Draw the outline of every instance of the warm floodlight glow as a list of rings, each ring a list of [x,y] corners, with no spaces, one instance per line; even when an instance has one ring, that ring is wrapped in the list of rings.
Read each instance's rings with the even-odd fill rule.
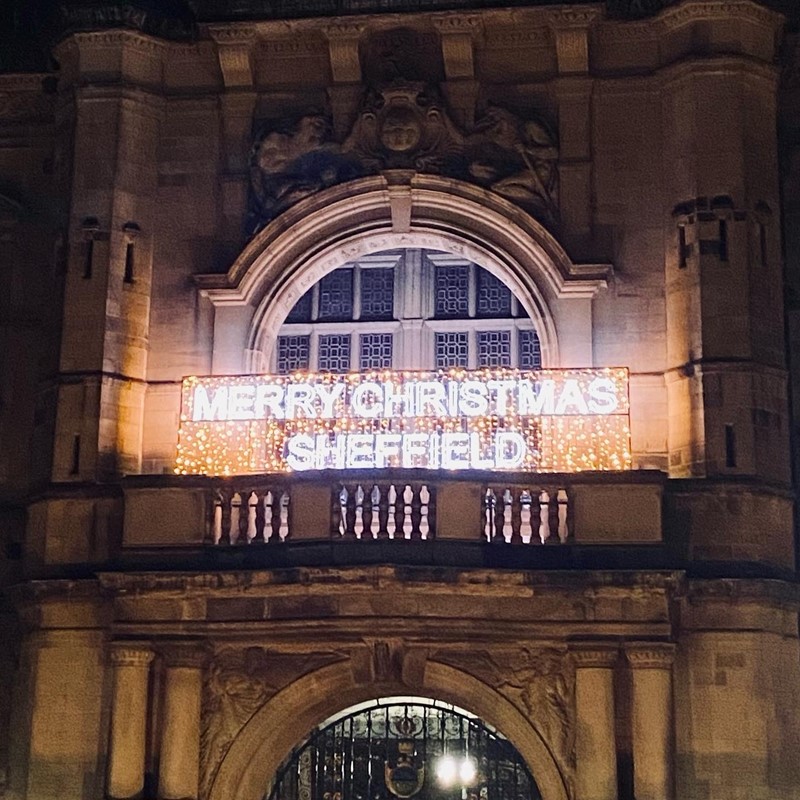
[[[460,781],[463,785],[467,786],[473,783],[477,775],[477,771],[476,766],[473,760],[469,758],[464,758],[459,767],[459,777]]]
[[[454,784],[458,776],[458,768],[455,759],[449,756],[444,756],[437,762],[436,775],[441,786],[448,788]]]
[[[298,373],[285,376],[192,377],[184,379],[176,472],[180,474],[234,474],[325,469],[364,469],[403,468],[505,470],[552,472],[629,469],[631,465],[628,419],[628,374],[625,368],[522,371],[503,367],[470,371],[455,369],[448,372],[403,372],[388,370],[343,375]]]

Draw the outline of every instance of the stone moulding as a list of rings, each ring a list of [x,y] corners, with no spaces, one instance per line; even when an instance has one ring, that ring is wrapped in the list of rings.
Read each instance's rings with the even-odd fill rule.
[[[197,276],[196,282],[202,294],[218,307],[249,307],[246,340],[241,343],[247,351],[270,352],[270,336],[274,336],[285,316],[304,291],[325,274],[365,254],[403,247],[424,247],[463,255],[498,275],[523,302],[539,333],[547,363],[558,363],[558,339],[550,304],[566,298],[588,299],[607,286],[611,265],[576,265],[547,230],[522,210],[485,189],[437,176],[417,176],[390,187],[388,178],[394,182],[396,175],[386,174],[338,185],[302,200],[278,217],[253,239],[226,275]]]

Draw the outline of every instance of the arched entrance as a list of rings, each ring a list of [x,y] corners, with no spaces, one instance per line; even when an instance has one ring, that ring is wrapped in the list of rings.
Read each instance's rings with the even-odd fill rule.
[[[294,750],[307,739],[309,733],[343,709],[383,696],[410,695],[437,699],[466,710],[505,735],[534,777],[542,800],[568,800],[565,780],[553,755],[534,723],[506,698],[473,676],[447,665],[429,660],[417,678],[407,677],[406,682],[396,679],[359,682],[351,660],[344,660],[304,675],[277,693],[256,712],[234,740],[223,759],[212,785],[208,800],[261,800]]]
[[[426,800],[542,800],[535,780],[516,748],[499,732],[474,715],[453,705],[414,696],[399,696],[378,699],[346,710],[316,728],[282,765],[266,800],[408,800],[415,797]]]

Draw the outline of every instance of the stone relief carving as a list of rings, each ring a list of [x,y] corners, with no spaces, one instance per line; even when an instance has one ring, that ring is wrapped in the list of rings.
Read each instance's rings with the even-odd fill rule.
[[[491,106],[468,132],[462,131],[454,124],[437,92],[421,83],[396,81],[389,85],[368,92],[348,136],[340,143],[333,140],[329,121],[322,115],[306,115],[294,124],[267,129],[255,142],[251,162],[252,198],[248,228],[253,234],[295,202],[322,189],[362,176],[394,168],[436,174],[473,183],[491,190],[527,210],[545,224],[554,225],[558,219],[558,148],[555,138],[543,120],[533,117],[524,120],[504,109]]]
[[[201,796],[207,797],[219,766],[233,741],[247,722],[280,689],[307,672],[347,656],[333,652],[322,652],[311,655],[299,655],[275,653],[257,645],[244,648],[227,647],[218,651],[209,665],[204,686],[201,729]]]
[[[472,674],[496,689],[518,707],[534,724],[551,750],[565,778],[571,797],[575,761],[574,746],[574,669],[566,651],[550,648],[540,649],[523,648],[513,651],[437,652],[433,657]]]

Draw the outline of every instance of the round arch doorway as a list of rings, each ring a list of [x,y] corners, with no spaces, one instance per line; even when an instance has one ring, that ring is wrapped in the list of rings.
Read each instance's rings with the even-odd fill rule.
[[[413,696],[393,696],[358,704],[335,715],[315,728],[281,765],[265,800],[455,800],[541,800],[539,789],[520,753],[500,732],[473,714],[449,703]]]

